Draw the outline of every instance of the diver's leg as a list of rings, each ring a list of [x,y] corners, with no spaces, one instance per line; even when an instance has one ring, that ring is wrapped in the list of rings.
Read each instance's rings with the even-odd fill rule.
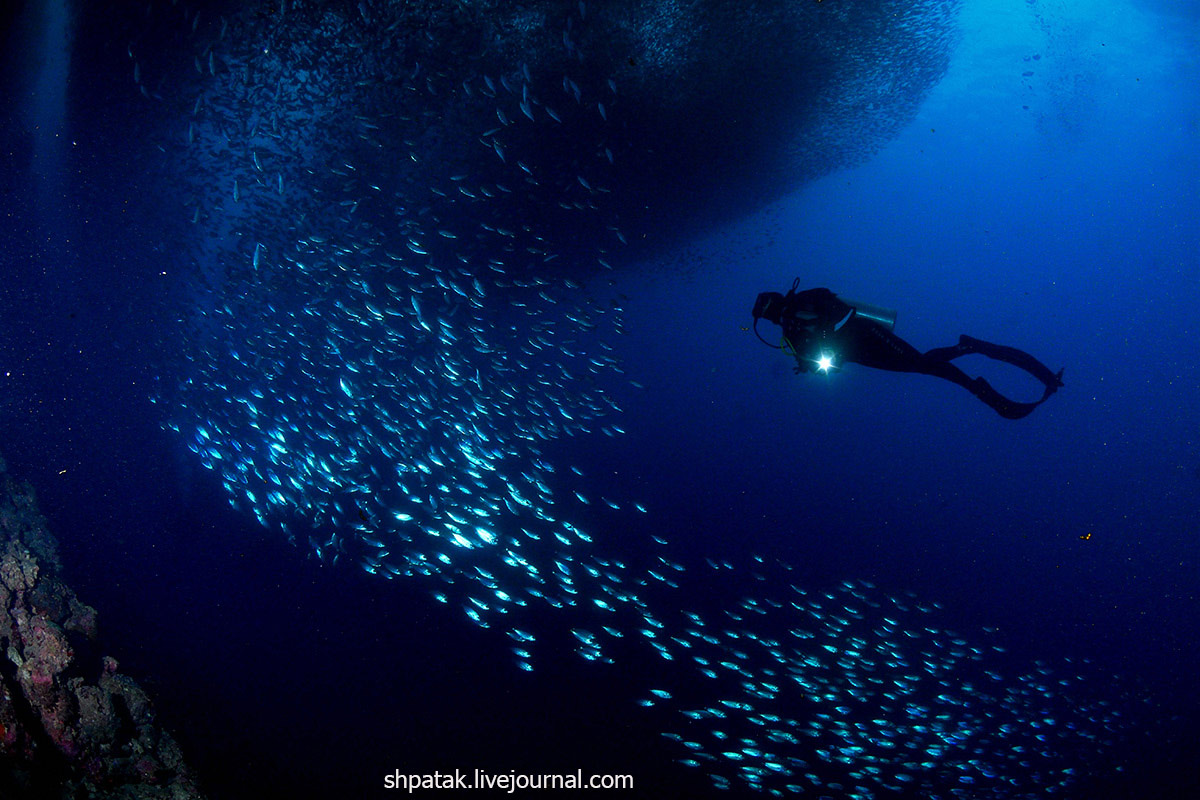
[[[850,324],[854,326],[849,348],[848,359],[865,366],[892,371],[907,372],[922,372],[924,359],[921,353],[909,343],[894,333],[873,322],[864,322],[852,320]]]
[[[927,358],[934,358],[947,361],[966,354],[978,353],[993,359],[1011,364],[1030,373],[1045,386],[1048,394],[1063,386],[1061,370],[1056,374],[1033,356],[1016,348],[995,344],[964,335],[960,335],[959,343],[954,346],[930,350],[925,354]]]
[[[963,344],[960,336],[960,342],[956,345],[928,350],[924,354],[924,358],[939,361],[949,361],[972,352],[968,347]]]
[[[1048,388],[1045,397],[1034,403],[1024,403],[1012,401],[1000,394],[983,378],[972,378],[950,362],[953,358],[972,352],[973,340],[962,337],[958,345],[933,350],[922,354],[900,337],[878,325],[871,324],[856,331],[853,360],[863,365],[892,371],[913,372],[935,376],[962,386],[1002,416],[1011,419],[1018,419],[1027,415],[1052,392]]]
[[[948,361],[940,359],[936,358],[925,358],[921,372],[943,378],[963,387],[1002,416],[1009,419],[1019,419],[1029,414],[1034,408],[1048,397],[1049,392],[1039,401],[1031,403],[1013,401],[1000,394],[982,377],[972,378]]]
[[[987,342],[964,335],[960,335],[960,343],[971,348],[973,352],[978,352],[990,358],[1012,364],[1028,372],[1040,381],[1052,392],[1063,385],[1061,378],[1062,370],[1055,374],[1045,365],[1033,356],[1019,349]]]
[[[1005,397],[998,392],[982,377],[973,379],[973,385],[969,387],[974,395],[1002,416],[1009,419],[1019,419],[1029,414],[1049,396],[1049,391],[1040,400],[1033,402],[1018,402]]]
[[[974,395],[1002,416],[1009,419],[1018,419],[1027,415],[1062,385],[1060,371],[1057,376],[1031,356],[1017,349],[995,345],[963,335],[957,345],[930,350],[924,354],[925,372],[942,377],[966,388]],[[1034,402],[1021,402],[1010,400],[999,393],[983,377],[971,378],[949,362],[953,359],[969,353],[980,353],[1012,364],[1028,371],[1045,384],[1045,391],[1042,398]]]

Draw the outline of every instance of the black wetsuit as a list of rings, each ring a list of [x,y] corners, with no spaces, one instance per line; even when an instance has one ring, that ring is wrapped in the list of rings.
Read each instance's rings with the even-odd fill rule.
[[[794,284],[786,296],[771,292],[760,294],[753,311],[756,320],[763,318],[780,325],[783,330],[784,348],[796,358],[798,372],[812,369],[822,353],[834,354],[838,362],[855,362],[866,366],[898,372],[913,372],[937,376],[962,386],[1003,416],[1012,420],[1024,417],[1062,386],[1062,370],[1056,374],[1032,356],[1018,349],[986,342],[962,334],[957,345],[935,349],[922,353],[878,322],[857,315],[854,307],[842,301],[830,290],[822,288],[796,292]],[[1013,401],[1000,394],[983,378],[971,378],[950,362],[958,356],[978,353],[1016,366],[1030,373],[1046,387],[1042,398],[1034,402]]]

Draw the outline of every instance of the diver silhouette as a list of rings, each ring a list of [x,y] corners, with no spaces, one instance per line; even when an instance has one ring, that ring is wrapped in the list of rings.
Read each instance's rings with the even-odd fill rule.
[[[1004,417],[1015,420],[1024,417],[1062,387],[1062,369],[1055,373],[1034,357],[1020,350],[961,335],[958,344],[921,352],[891,331],[895,322],[894,312],[867,304],[843,300],[826,287],[798,291],[798,277],[786,295],[771,291],[759,294],[752,311],[755,332],[764,343],[785,351],[797,360],[796,372],[836,370],[843,363],[852,362],[875,368],[900,372],[914,372],[940,377],[963,387]],[[982,377],[972,378],[950,362],[956,357],[977,353],[1015,366],[1028,372],[1045,386],[1043,397],[1035,402],[1018,402],[1004,397]],[[782,346],[771,345],[758,333],[757,324],[761,318],[780,325],[783,333]]]

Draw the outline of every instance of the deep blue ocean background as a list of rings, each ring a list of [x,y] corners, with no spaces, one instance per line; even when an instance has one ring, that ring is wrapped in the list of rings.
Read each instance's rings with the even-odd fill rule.
[[[707,586],[703,558],[744,561],[751,553],[792,563],[791,581],[819,592],[851,579],[942,604],[935,623],[973,639],[986,627],[1008,649],[988,666],[1016,674],[1038,659],[1087,676],[1086,686],[1124,715],[1118,743],[1099,756],[1122,771],[1097,783],[1084,774],[1069,797],[1193,798],[1200,789],[1200,681],[1200,428],[1200,29],[1195,7],[1142,0],[1094,0],[1035,16],[1028,4],[966,0],[950,69],[899,136],[861,166],[834,171],[761,210],[617,272],[627,334],[610,342],[641,390],[621,390],[623,436],[582,435],[551,444],[552,456],[582,468],[596,493],[645,503],[649,512],[613,529],[588,528],[618,553],[649,531],[669,539],[695,579],[682,588],[696,605],[735,602],[754,585]],[[371,577],[349,562],[325,567],[230,505],[216,476],[201,467],[150,401],[164,368],[149,345],[188,301],[155,281],[176,243],[161,239],[134,157],[141,124],[126,76],[72,71],[60,128],[46,151],[29,125],[27,72],[10,63],[4,86],[0,245],[0,447],[11,473],[31,481],[62,548],[69,582],[99,612],[105,649],[147,688],[213,798],[379,796],[383,774],[462,767],[633,773],[639,796],[701,796],[714,791],[702,773],[675,764],[656,711],[636,707],[662,663],[644,654],[608,666],[549,651],[532,674],[515,670],[506,638],[431,600],[427,583]],[[933,378],[850,367],[832,376],[793,375],[787,358],[763,346],[748,328],[756,293],[786,290],[793,280],[898,310],[897,332],[922,350],[955,342],[960,332],[1025,349],[1064,374],[1065,387],[1024,421],[1005,421],[959,388]],[[1015,394],[1037,396],[1027,379],[979,359],[961,362]]]

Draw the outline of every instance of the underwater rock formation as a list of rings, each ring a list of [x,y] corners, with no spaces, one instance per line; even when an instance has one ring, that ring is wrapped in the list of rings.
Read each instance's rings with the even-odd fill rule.
[[[62,581],[57,546],[37,508],[32,487],[0,473],[0,663],[0,797],[117,798],[124,800],[187,800],[201,797],[174,739],[157,724],[149,697],[130,676],[120,674],[117,661],[99,650],[95,609],[79,601],[73,590]]]

